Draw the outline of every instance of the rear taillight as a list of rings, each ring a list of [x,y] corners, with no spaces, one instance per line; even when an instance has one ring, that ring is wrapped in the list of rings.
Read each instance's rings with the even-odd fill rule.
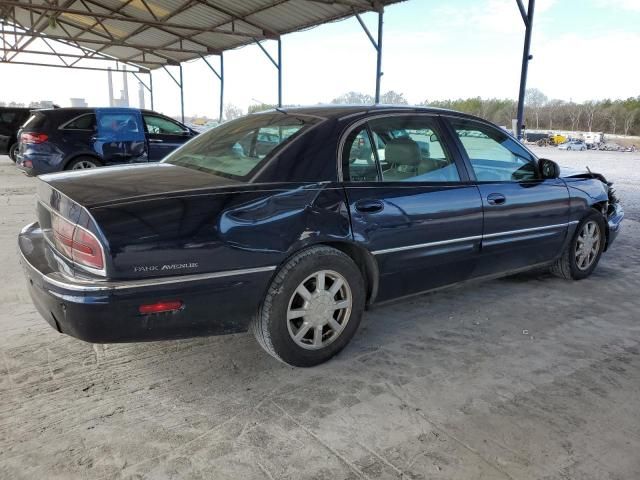
[[[97,270],[104,270],[104,254],[103,249],[97,238],[90,232],[75,224],[52,212],[51,215],[51,222],[55,247],[63,254],[77,264]]]
[[[37,144],[45,142],[48,140],[48,135],[43,133],[36,133],[26,132],[21,134],[20,138],[20,142],[26,144]]]

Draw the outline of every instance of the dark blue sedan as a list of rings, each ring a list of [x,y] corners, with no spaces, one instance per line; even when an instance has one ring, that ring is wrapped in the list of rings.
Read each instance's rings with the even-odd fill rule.
[[[54,172],[92,168],[99,166],[158,161],[195,136],[197,132],[174,120],[153,111],[128,108],[58,108],[33,111],[18,133],[18,146],[16,156],[16,165],[29,175],[37,175]]]
[[[546,266],[565,279],[580,280],[590,275],[620,230],[624,211],[603,176],[589,172],[561,176],[556,163],[538,158],[505,131],[481,119],[450,111],[426,108],[361,106],[301,108],[264,112],[232,121],[202,134],[158,163],[42,176],[38,183],[37,222],[25,227],[18,239],[31,295],[39,312],[58,331],[93,343],[127,342],[234,333],[251,329],[267,353],[295,366],[313,366],[332,357],[352,339],[366,306],[474,279],[490,278]]]

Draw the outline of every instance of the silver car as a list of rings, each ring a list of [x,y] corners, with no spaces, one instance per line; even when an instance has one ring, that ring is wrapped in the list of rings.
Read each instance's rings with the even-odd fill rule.
[[[564,150],[575,150],[582,151],[587,150],[587,146],[584,141],[580,140],[570,140],[558,146],[559,149]]]

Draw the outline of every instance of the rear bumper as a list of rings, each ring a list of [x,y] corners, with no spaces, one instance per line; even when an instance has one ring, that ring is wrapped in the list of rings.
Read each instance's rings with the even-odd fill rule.
[[[62,170],[59,163],[55,163],[58,159],[49,155],[27,154],[16,153],[16,166],[29,176],[35,176],[48,173],[54,173]]]
[[[607,249],[614,242],[620,231],[622,227],[622,222],[624,218],[624,211],[622,205],[616,202],[613,213],[609,215],[607,220],[608,224],[608,229],[609,233],[607,239]]]
[[[72,278],[51,269],[50,251],[45,246],[43,234],[36,222],[24,228],[19,237],[19,249],[30,295],[38,311],[51,326],[60,332],[93,343],[114,343],[161,340],[233,333],[246,331],[252,317],[258,309],[275,267],[266,267],[247,270],[119,282],[81,280]],[[139,314],[138,306],[163,301],[178,300],[183,302],[183,308],[175,312],[146,315]]]

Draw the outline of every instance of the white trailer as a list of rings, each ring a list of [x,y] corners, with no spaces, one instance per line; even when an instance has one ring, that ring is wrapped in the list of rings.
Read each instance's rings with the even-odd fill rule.
[[[604,133],[601,132],[597,133],[593,132],[583,133],[584,140],[587,145],[590,145],[595,146],[604,143]]]

